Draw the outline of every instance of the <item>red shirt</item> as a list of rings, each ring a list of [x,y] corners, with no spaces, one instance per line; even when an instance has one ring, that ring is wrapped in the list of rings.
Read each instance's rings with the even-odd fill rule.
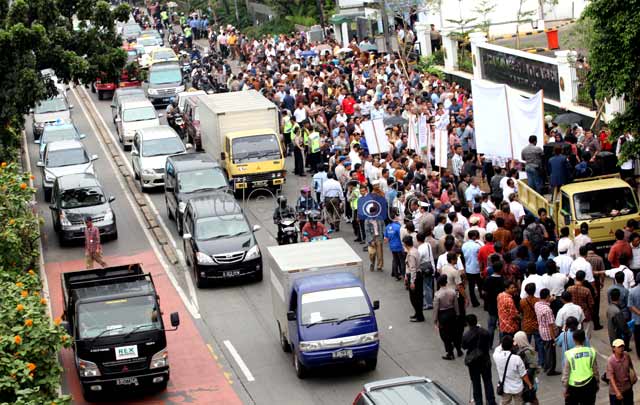
[[[612,151],[613,147],[611,143],[608,140],[608,135],[605,131],[601,131],[598,136],[602,151]]]
[[[349,115],[353,115],[355,112],[354,106],[356,102],[354,98],[350,96],[347,96],[342,102],[342,107],[345,114]]]
[[[623,240],[617,240],[612,246],[609,253],[608,258],[612,268],[616,268],[620,266],[619,258],[624,253],[629,261],[633,256],[633,254],[629,243]]]
[[[493,242],[488,242],[483,246],[482,246],[478,252],[478,260],[480,267],[480,273],[482,277],[486,277],[488,259],[491,255],[491,254],[495,253],[494,244]]]
[[[360,184],[366,184],[366,179],[363,171],[358,171],[357,173],[356,171],[356,176]]]

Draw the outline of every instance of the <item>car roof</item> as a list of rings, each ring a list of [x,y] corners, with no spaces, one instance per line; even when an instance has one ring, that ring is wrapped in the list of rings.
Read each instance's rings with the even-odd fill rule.
[[[155,63],[149,67],[150,71],[155,71],[169,69],[180,69],[180,64],[176,61],[161,61],[163,62],[159,62]]]
[[[606,179],[602,179],[589,181],[584,181],[576,182],[564,185],[561,187],[561,191],[571,194],[595,191],[607,189],[620,188],[630,188],[629,184],[623,180],[619,178],[610,178]]]
[[[178,171],[187,171],[208,168],[219,168],[220,166],[218,162],[206,153],[187,153],[185,154],[173,155],[168,157],[167,160],[170,160],[174,167]]]
[[[50,151],[73,149],[77,149],[80,148],[84,149],[84,145],[80,141],[76,140],[63,140],[51,142],[47,144],[47,149]]]
[[[139,133],[143,140],[173,138],[178,136],[174,129],[167,125],[159,125],[157,126],[147,127],[136,130]]]
[[[175,51],[174,53],[173,49],[166,47],[158,47],[153,50],[152,53],[163,52],[170,52],[174,54],[175,56]]]
[[[77,132],[78,132],[77,127],[72,123],[67,123],[63,124],[53,124],[45,125],[43,129],[43,134],[46,132],[52,132],[73,129]]]
[[[122,104],[122,108],[124,109],[129,108],[152,107],[153,107],[152,103],[147,99],[143,99],[134,97],[134,98],[124,100]]]
[[[63,190],[68,190],[77,188],[92,187],[101,187],[101,186],[98,180],[93,174],[85,173],[78,174],[73,174],[61,176],[56,179],[59,188]]]
[[[369,383],[364,385],[364,391],[369,392],[381,389],[397,386],[423,382],[431,382],[431,380],[425,377],[411,376],[404,376],[402,377],[382,380]]]
[[[116,89],[115,93],[118,97],[141,94],[144,95],[144,90],[140,87],[122,87]]]
[[[424,384],[431,388],[430,392],[437,392],[448,398],[453,404],[462,404],[464,403],[444,386],[437,382],[425,377],[409,376],[404,377],[394,378],[368,383],[364,385],[364,390],[370,398],[375,395],[376,404],[384,405],[388,405],[396,404],[399,399],[405,400],[402,402],[409,405],[414,403],[412,400],[418,398],[413,395],[409,398],[400,398],[400,392],[395,392],[391,395],[384,395],[385,390],[395,391],[394,388],[400,388],[415,384]],[[421,395],[417,395],[421,397],[421,402],[414,402],[421,404],[425,402]],[[407,393],[414,391],[408,391]]]
[[[192,206],[192,210],[195,218],[203,218],[216,217],[235,214],[241,214],[242,212],[241,208],[233,196],[225,192],[213,192],[189,200],[188,204]]]

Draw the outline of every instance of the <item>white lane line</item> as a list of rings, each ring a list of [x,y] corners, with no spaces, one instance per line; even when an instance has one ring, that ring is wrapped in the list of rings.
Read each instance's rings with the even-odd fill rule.
[[[233,358],[238,365],[248,381],[255,381],[255,379],[251,372],[234,347],[229,340],[224,340],[223,342],[227,349],[230,353]]]
[[[154,214],[157,222],[162,228],[165,233],[169,238],[169,240],[177,254],[180,264],[186,269],[186,264],[183,252],[178,246],[173,234],[169,229],[167,225],[160,215],[158,210],[148,194],[142,192],[143,195],[147,202],[147,206],[149,206]],[[89,104],[96,114],[112,140],[118,151],[122,160],[126,166],[130,174],[133,176],[134,172],[130,161],[127,155],[120,147],[120,142],[111,130],[104,120],[87,91],[83,87],[79,90],[84,92]],[[186,272],[185,278],[188,285],[189,293],[193,306],[199,311],[199,305],[194,285],[187,271]]]
[[[169,279],[181,298],[185,306],[194,319],[200,319],[201,317],[197,308],[189,299],[175,277],[168,264],[165,260],[163,254],[158,247],[154,238],[147,228],[139,210],[137,209],[137,205],[128,191],[128,187],[124,183],[124,178],[118,174],[119,171],[113,160],[109,158],[110,155],[99,135],[97,135],[98,131],[82,103],[78,103],[86,116],[89,124],[96,135],[96,139],[112,169],[118,182],[134,213],[143,231]],[[71,90],[75,97],[79,100],[74,87]]]

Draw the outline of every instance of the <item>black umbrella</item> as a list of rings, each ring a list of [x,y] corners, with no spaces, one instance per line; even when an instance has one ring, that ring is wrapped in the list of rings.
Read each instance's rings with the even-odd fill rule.
[[[581,115],[574,113],[570,112],[572,113],[565,113],[558,115],[553,119],[553,123],[555,123],[559,125],[568,125],[577,124],[581,125],[583,119]]]
[[[404,125],[409,121],[401,116],[394,116],[396,115],[383,119],[383,121],[385,126],[387,127],[400,125]]]

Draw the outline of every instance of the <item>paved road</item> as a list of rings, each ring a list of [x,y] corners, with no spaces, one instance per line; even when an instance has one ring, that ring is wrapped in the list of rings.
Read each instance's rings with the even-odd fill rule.
[[[279,346],[276,325],[272,312],[268,274],[261,283],[231,283],[198,291],[182,264],[170,267],[171,273],[176,276],[177,288],[196,309],[194,324],[201,334],[178,343],[187,346],[202,340],[211,346],[215,357],[228,382],[243,402],[261,404],[337,404],[350,403],[365,382],[407,375],[424,375],[438,380],[450,388],[465,402],[469,399],[470,385],[466,368],[461,358],[451,362],[442,361],[443,346],[431,322],[416,324],[407,322],[411,311],[408,296],[402,285],[390,277],[391,254],[385,250],[385,273],[365,273],[367,290],[372,298],[381,300],[381,308],[377,313],[381,339],[381,349],[377,370],[367,373],[357,368],[333,368],[322,370],[305,380],[300,380],[295,376],[290,355],[283,353]],[[76,105],[73,116],[81,132],[88,134],[86,142],[90,151],[100,155],[96,169],[107,192],[116,196],[115,208],[120,230],[120,240],[105,244],[105,254],[109,257],[144,255],[153,250],[118,180],[119,175],[108,161],[84,112],[71,93],[72,103]],[[250,221],[263,227],[256,235],[264,255],[267,247],[275,244],[275,227],[272,223],[273,199],[267,193],[242,201]],[[45,257],[47,262],[74,261],[76,266],[81,266],[82,248],[60,248],[53,232],[45,203],[39,206],[45,217]],[[176,246],[180,249],[182,244],[177,235],[175,224],[168,219],[163,194],[160,190],[148,194],[149,204],[169,231]],[[541,399],[544,403],[561,402],[559,377],[549,378],[541,377]],[[95,95],[88,93],[91,99],[90,108],[95,108],[115,138],[115,132],[108,101],[98,101]],[[311,182],[311,177],[301,178],[290,175],[283,191],[290,201],[295,201],[300,187]],[[352,243],[353,237],[350,226],[344,226],[334,237],[344,237],[364,259],[368,261],[361,245]],[[146,399],[145,403],[155,403],[158,397],[162,403],[178,403],[161,396]],[[472,310],[484,323],[486,318],[482,310]],[[130,163],[130,153],[122,152],[123,159]],[[210,403],[196,398],[190,403]],[[181,372],[182,368],[172,372],[172,379]],[[220,381],[206,375],[214,385]],[[294,163],[289,160],[286,164],[290,170]],[[166,283],[165,288],[174,289],[172,285]],[[36,147],[31,146],[32,157]],[[185,309],[183,319],[189,316]],[[36,186],[41,181],[37,175]],[[77,87],[78,92],[86,91]]]

